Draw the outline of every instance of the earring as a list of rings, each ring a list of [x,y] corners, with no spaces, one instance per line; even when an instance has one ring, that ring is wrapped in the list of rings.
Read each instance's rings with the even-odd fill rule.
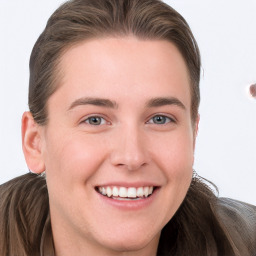
[[[195,179],[199,177],[197,176],[199,176],[195,170],[196,169],[193,169],[192,178],[193,181]]]
[[[39,173],[33,172],[33,171],[29,169],[29,173],[34,174],[38,176],[45,177],[46,175],[45,171],[41,172],[43,173]]]

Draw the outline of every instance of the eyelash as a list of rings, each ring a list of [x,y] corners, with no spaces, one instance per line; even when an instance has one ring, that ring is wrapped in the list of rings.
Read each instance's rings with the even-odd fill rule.
[[[169,123],[176,123],[176,122],[173,118],[163,115],[156,115],[152,117],[145,123],[149,124],[164,125],[165,125]],[[93,126],[97,126],[104,125],[108,123],[105,118],[104,118],[101,116],[91,116],[89,117],[83,121],[85,123]],[[156,118],[161,118],[160,122],[162,121],[162,123],[156,123],[155,124]],[[101,122],[96,124],[91,122],[89,122],[93,120],[93,119],[97,121],[97,120]]]

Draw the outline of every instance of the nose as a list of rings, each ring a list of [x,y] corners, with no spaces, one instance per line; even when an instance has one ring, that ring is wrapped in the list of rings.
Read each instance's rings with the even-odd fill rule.
[[[143,132],[139,132],[139,129],[132,129],[126,128],[128,129],[120,129],[118,136],[112,140],[113,144],[113,147],[111,155],[111,161],[112,165],[125,168],[130,171],[137,170],[141,168],[149,163],[149,155],[147,149],[146,141],[143,135]]]

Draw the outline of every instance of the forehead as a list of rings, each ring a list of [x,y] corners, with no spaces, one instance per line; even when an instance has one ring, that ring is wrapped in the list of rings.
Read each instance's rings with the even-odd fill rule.
[[[159,94],[155,96],[165,96],[167,91],[171,94],[182,97],[189,105],[190,99],[190,83],[189,74],[184,59],[173,43],[163,40],[141,40],[134,37],[124,37],[122,38],[103,38],[84,41],[68,49],[62,56],[59,65],[59,69],[61,73],[61,77],[58,90],[63,91],[69,91],[68,96],[73,98],[78,97],[78,94],[84,93],[84,96],[98,96],[97,93],[102,93],[105,97],[112,98],[119,91],[123,96],[127,96],[134,92],[134,97],[139,99],[141,97],[152,97],[152,94]]]

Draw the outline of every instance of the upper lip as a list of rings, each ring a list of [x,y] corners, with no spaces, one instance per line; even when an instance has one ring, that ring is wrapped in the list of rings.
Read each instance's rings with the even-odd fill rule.
[[[128,182],[109,182],[105,183],[102,183],[95,186],[96,187],[115,187],[113,186],[118,187],[127,187],[125,188],[132,187],[136,187],[134,188],[143,187],[149,187],[151,186],[156,187],[160,187],[160,185],[154,182],[136,182],[132,183]]]

